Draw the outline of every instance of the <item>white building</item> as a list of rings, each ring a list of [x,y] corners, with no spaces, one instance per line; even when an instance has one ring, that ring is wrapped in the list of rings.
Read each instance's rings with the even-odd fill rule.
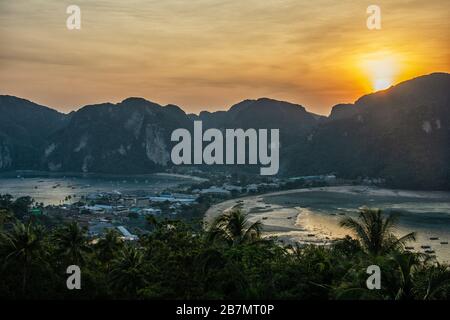
[[[257,192],[258,190],[258,185],[254,184],[250,184],[246,186],[247,193],[248,192]]]
[[[193,203],[197,200],[197,196],[192,195],[178,194],[166,193],[162,193],[158,196],[151,196],[150,195],[149,200],[153,202],[164,202],[168,201],[174,203],[174,202],[179,203],[188,204]]]
[[[231,195],[231,192],[223,188],[222,188],[215,186],[210,186],[212,187],[205,189],[203,189],[199,192],[202,194],[207,194],[220,195],[227,196]]]
[[[140,209],[139,213],[145,215],[157,215],[161,214],[161,209],[151,208],[145,208],[141,210]]]
[[[223,185],[223,189],[230,191],[233,191],[242,192],[243,187],[237,186],[233,185],[225,184]]]
[[[112,212],[114,208],[113,206],[105,205],[97,205],[89,206],[87,205],[83,207],[82,208],[90,211],[95,213]]]
[[[121,233],[122,234],[124,239],[127,240],[137,240],[138,238],[137,236],[132,234],[123,226],[118,226],[117,228]]]

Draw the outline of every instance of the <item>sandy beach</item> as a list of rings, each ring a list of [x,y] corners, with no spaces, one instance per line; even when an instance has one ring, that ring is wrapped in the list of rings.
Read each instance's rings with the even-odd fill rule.
[[[283,243],[320,244],[325,245],[329,244],[335,239],[343,237],[350,233],[345,229],[339,227],[339,221],[346,216],[356,217],[359,208],[363,206],[380,208],[387,212],[401,212],[400,225],[395,232],[398,236],[411,232],[417,232],[417,241],[409,244],[417,251],[423,252],[422,246],[430,246],[440,261],[450,261],[450,246],[444,243],[450,241],[450,192],[393,190],[361,186],[338,186],[333,187],[298,189],[245,197],[226,201],[213,206],[206,212],[204,220],[209,225],[218,214],[234,208],[240,208],[249,214],[250,221],[261,221],[263,225],[263,237],[275,236]]]

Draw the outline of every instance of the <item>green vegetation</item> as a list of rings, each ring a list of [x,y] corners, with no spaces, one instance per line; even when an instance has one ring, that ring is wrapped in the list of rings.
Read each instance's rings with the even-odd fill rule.
[[[251,244],[261,240],[261,231],[262,225],[260,221],[250,224],[248,221],[246,215],[239,210],[235,210],[225,213],[216,218],[207,234],[209,240],[213,242],[216,241],[223,242],[229,245]]]
[[[75,222],[52,229],[45,229],[33,215],[27,220],[19,220],[12,201],[0,205],[0,298],[15,299],[23,298],[44,299],[90,299],[95,298],[118,299],[421,299],[450,299],[450,266],[439,263],[427,256],[406,251],[403,245],[415,235],[410,235],[397,239],[392,233],[397,217],[384,215],[378,210],[363,209],[357,219],[344,219],[342,225],[354,231],[356,238],[347,237],[329,246],[282,246],[273,239],[261,238],[261,224],[248,222],[246,215],[239,210],[224,213],[206,230],[182,221],[147,219],[152,231],[135,242],[123,242],[117,232],[110,230],[102,239],[89,239],[85,230]],[[75,263],[81,267],[81,290],[67,290],[66,285],[66,267]],[[366,289],[367,267],[376,264],[382,269],[381,290],[370,290]]]
[[[384,218],[381,210],[377,209],[372,210],[365,208],[360,211],[359,216],[359,221],[349,217],[344,219],[340,223],[340,225],[353,231],[357,236],[363,248],[367,254],[378,255],[391,252],[397,249],[401,249],[407,241],[415,241],[415,233],[410,233],[398,239],[391,233],[398,221],[399,215],[397,214],[391,214],[386,218]]]

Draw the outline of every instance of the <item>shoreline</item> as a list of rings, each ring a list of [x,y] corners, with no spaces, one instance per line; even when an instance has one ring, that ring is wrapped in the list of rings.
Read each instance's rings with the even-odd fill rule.
[[[146,178],[154,176],[170,177],[191,180],[202,182],[203,181],[208,181],[208,179],[195,176],[162,172],[147,173],[137,174],[119,174],[107,173],[85,172],[87,173],[79,172],[57,172],[34,170],[16,170],[10,171],[0,172],[0,179],[21,178],[105,178],[103,179],[112,178]]]
[[[70,195],[73,199],[93,193],[106,193],[119,191],[123,193],[132,192],[145,192],[150,194],[162,192],[166,189],[171,190],[182,185],[192,185],[198,183],[198,181],[187,176],[175,176],[163,174],[162,175],[154,174],[134,176],[104,175],[91,174],[82,176],[78,175],[71,176],[66,173],[55,175],[43,175],[37,172],[20,175],[17,173],[6,176],[0,175],[0,194],[9,194],[16,198],[24,196],[30,196],[37,202],[42,202],[46,205],[58,205],[64,202],[66,197]]]
[[[199,182],[205,182],[210,180],[208,179],[190,175],[178,174],[172,173],[158,172],[160,173],[155,173],[152,175],[160,176],[164,176],[177,178],[188,179],[193,180]]]
[[[227,200],[216,204],[209,208],[205,214],[204,219],[205,222],[210,221],[217,216],[216,207],[220,205],[221,207],[228,206],[236,205],[238,201],[244,201],[249,199],[288,195],[315,191],[334,192],[357,195],[362,194],[375,196],[393,196],[412,197],[428,199],[430,198],[438,198],[441,196],[450,195],[450,192],[444,191],[418,191],[399,189],[391,189],[363,186],[345,185],[340,186],[324,187],[304,188],[279,191],[261,194],[246,196]]]
[[[275,236],[283,243],[317,244],[328,245],[336,239],[353,234],[339,226],[339,220],[346,216],[356,216],[363,199],[367,200],[366,206],[380,208],[389,212],[394,208],[405,212],[400,221],[399,227],[393,232],[399,236],[415,230],[418,234],[417,241],[412,243],[417,252],[421,250],[421,245],[432,245],[438,256],[450,261],[450,246],[440,245],[439,241],[431,242],[430,237],[439,237],[441,242],[450,240],[450,225],[440,219],[450,219],[450,192],[434,191],[419,191],[395,190],[362,186],[334,186],[288,190],[249,196],[227,200],[210,207],[205,214],[203,220],[207,226],[221,213],[229,210],[238,205],[243,210],[248,213],[248,218],[250,222],[262,221],[263,237]],[[419,210],[429,210],[437,208],[435,213],[423,213]],[[416,212],[410,208],[416,206],[420,209]],[[348,202],[342,206],[343,199]]]

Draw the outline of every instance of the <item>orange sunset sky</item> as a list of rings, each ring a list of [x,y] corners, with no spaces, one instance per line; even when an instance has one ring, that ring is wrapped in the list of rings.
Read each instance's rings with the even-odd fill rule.
[[[125,1],[83,0],[0,0],[0,93],[20,96],[65,112],[77,109],[84,105],[109,101],[116,102],[130,96],[139,96],[161,104],[177,104],[187,112],[222,110],[246,98],[269,97],[301,104],[314,113],[328,114],[334,104],[353,101],[364,94],[422,74],[450,71],[450,0],[333,1],[323,0],[158,0],[129,0]],[[380,5],[382,12],[382,30],[371,30],[366,27],[367,7],[372,4]],[[76,3],[81,9],[81,30],[67,30],[66,25],[66,7]]]

